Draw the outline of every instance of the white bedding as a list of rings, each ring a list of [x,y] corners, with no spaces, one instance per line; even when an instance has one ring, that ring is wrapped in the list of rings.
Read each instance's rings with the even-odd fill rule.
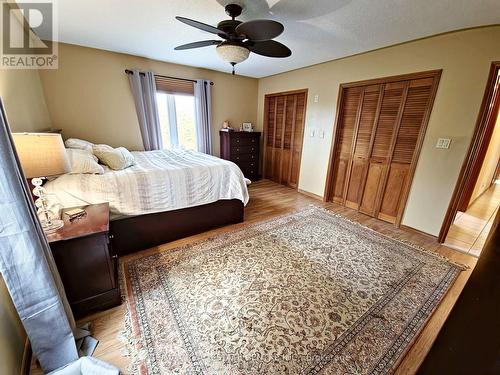
[[[158,150],[160,151],[133,152],[136,165],[117,172],[105,167],[105,174],[66,174],[44,184],[48,193],[55,194],[63,207],[68,207],[105,202],[109,202],[111,218],[115,219],[124,216],[131,216],[172,210],[201,205],[221,200],[238,199],[246,205],[249,197],[244,177],[238,166],[234,163],[201,153],[188,150]]]

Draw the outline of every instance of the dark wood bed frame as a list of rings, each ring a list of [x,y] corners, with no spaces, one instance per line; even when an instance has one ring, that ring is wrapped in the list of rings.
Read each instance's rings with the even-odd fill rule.
[[[244,204],[239,200],[220,200],[210,204],[169,211],[138,216],[116,220],[110,222],[110,237],[114,254],[121,256],[137,251],[149,248],[218,227],[243,221],[244,213]]]

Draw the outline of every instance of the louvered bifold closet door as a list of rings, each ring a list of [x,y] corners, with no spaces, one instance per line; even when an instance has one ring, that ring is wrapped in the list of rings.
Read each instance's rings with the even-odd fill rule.
[[[344,89],[343,97],[341,105],[341,112],[340,114],[338,143],[336,149],[333,180],[334,187],[333,196],[333,201],[344,204],[345,199],[346,183],[348,179],[348,166],[352,156],[353,142],[353,138],[361,106],[360,107],[363,90],[362,86],[361,87],[349,88]]]
[[[425,79],[413,80],[408,83],[404,107],[401,120],[397,129],[397,133],[394,146],[390,160],[390,168],[387,172],[385,177],[384,186],[378,217],[393,224],[402,213],[401,203],[403,200],[403,193],[408,182],[410,168],[412,163],[416,162],[415,151],[420,136],[424,136],[421,131],[424,118],[428,110],[433,88],[433,78],[427,78]]]
[[[272,174],[273,162],[272,156],[273,154],[276,119],[277,104],[276,97],[270,97],[266,98],[265,129],[265,146],[264,153],[267,157],[264,158],[264,164],[263,168],[264,172],[264,178],[271,178]]]
[[[407,82],[394,82],[385,84],[382,95],[380,112],[375,131],[373,146],[369,157],[368,170],[359,209],[362,212],[372,216],[378,216],[378,205],[383,188],[384,177],[390,162],[391,149],[395,135],[397,131],[397,125],[401,116],[403,108]]]
[[[371,85],[363,88],[361,103],[361,110],[355,128],[352,142],[354,146],[352,157],[349,158],[348,169],[349,180],[347,184],[347,189],[345,205],[354,209],[358,209],[362,198],[364,182],[366,178],[368,170],[371,149],[373,144],[376,122],[380,112],[379,98],[381,97],[383,85]]]
[[[276,119],[275,125],[274,144],[272,156],[272,167],[271,171],[270,179],[277,183],[281,183],[280,166],[282,162],[282,154],[283,156],[282,148],[283,144],[282,143],[284,134],[286,115],[285,116],[286,108],[286,97],[280,96],[276,98],[276,111],[275,115]]]
[[[293,188],[298,188],[300,166],[303,142],[306,102],[306,92],[302,92],[294,95],[294,101],[295,107],[292,113],[292,127],[290,131],[291,136],[290,141],[290,153],[291,157],[289,166],[288,167],[288,181],[287,185]]]
[[[341,88],[341,101],[338,115],[332,168],[331,173],[329,197],[334,201],[374,217],[393,223],[400,223],[407,197],[412,174],[415,168],[419,150],[440,76],[440,71],[406,75],[407,79],[392,78],[375,80],[373,84],[347,84]]]
[[[265,109],[265,140],[264,171],[264,178],[295,188],[297,188],[299,175],[301,154],[304,129],[304,121],[306,101],[306,92],[295,92],[288,94],[271,95],[266,96]]]

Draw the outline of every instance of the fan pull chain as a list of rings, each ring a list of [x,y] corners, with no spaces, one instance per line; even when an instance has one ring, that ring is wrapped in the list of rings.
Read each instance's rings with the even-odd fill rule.
[[[236,63],[231,63],[232,67],[232,75],[235,75],[235,67]]]

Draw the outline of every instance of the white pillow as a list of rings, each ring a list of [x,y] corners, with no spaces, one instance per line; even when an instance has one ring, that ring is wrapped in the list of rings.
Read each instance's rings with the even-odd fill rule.
[[[66,151],[70,162],[71,170],[70,174],[104,174],[104,168],[98,164],[98,159],[90,151],[86,150],[79,149],[75,149],[68,148]]]
[[[90,142],[83,140],[75,138],[70,138],[65,141],[65,145],[67,149],[68,148],[86,150],[92,151],[92,147],[94,144]]]
[[[121,170],[136,164],[133,155],[126,148],[122,147],[114,148],[108,145],[101,144],[99,145],[93,145],[92,150],[94,155],[98,157],[99,160],[110,168],[114,170]]]

